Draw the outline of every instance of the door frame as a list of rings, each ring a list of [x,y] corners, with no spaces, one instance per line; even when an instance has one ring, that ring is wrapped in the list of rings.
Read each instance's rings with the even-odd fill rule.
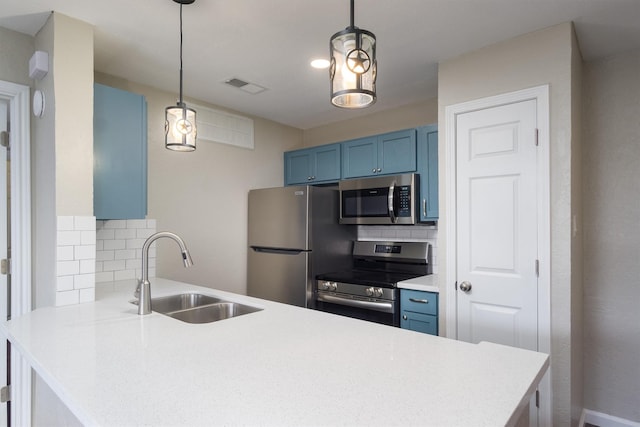
[[[446,309],[446,326],[445,333],[448,338],[457,339],[457,292],[455,285],[457,278],[457,259],[456,176],[457,172],[456,155],[456,140],[457,115],[518,102],[536,100],[536,125],[538,130],[537,205],[538,228],[537,232],[539,269],[538,286],[538,351],[551,355],[551,313],[550,286],[551,264],[550,185],[550,127],[549,84],[530,88],[451,105],[445,107],[445,161],[446,179],[445,204],[447,208],[446,235],[446,273],[447,281],[445,285]],[[539,425],[552,425],[551,367],[541,381],[539,388],[541,395]]]
[[[31,271],[31,187],[30,162],[30,87],[0,80],[0,97],[9,101],[11,160],[11,242],[12,252],[11,275],[11,316],[16,317],[31,311],[32,276]],[[31,425],[31,367],[16,349],[11,347],[11,378],[12,426]]]

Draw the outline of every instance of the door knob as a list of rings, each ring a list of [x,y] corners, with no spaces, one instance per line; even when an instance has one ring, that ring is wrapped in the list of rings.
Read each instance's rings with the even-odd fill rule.
[[[459,287],[463,292],[468,293],[472,288],[472,287],[471,283],[465,281],[461,283],[460,283]]]

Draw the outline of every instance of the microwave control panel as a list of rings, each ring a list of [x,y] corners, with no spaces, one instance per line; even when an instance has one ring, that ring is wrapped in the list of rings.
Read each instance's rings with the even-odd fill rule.
[[[397,203],[398,211],[396,215],[399,217],[412,217],[411,206],[411,186],[408,185],[399,187],[397,191],[398,202]]]

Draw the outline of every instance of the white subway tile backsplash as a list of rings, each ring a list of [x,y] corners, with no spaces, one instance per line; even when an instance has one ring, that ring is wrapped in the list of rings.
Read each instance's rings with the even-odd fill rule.
[[[119,229],[115,230],[115,237],[113,238],[120,240],[128,239],[132,239],[138,237],[136,231],[138,230],[134,229],[130,229],[128,228],[126,229]]]
[[[96,245],[96,234],[95,230],[92,231],[84,230],[82,231],[81,232],[81,244],[84,245]]]
[[[56,282],[56,291],[66,291],[74,289],[74,276],[63,276],[61,277],[57,277]]]
[[[110,282],[114,280],[114,273],[111,271],[107,272],[96,272],[96,283],[109,282]]]
[[[104,240],[103,249],[106,250],[116,250],[125,249],[126,245],[126,241],[124,240]]]
[[[135,259],[136,257],[136,251],[131,249],[126,249],[128,250],[119,250],[115,251],[114,255],[114,259],[117,260],[122,260]]]
[[[133,279],[141,277],[141,265],[142,247],[147,238],[156,232],[156,220],[149,219],[145,220],[114,220],[97,222],[96,261],[96,282]],[[149,277],[155,277],[155,259],[156,253],[154,244],[149,249]]]
[[[113,229],[101,228],[97,228],[96,233],[96,235],[97,241],[112,240],[115,238],[115,230]],[[98,222],[102,222],[104,221],[100,221]]]
[[[96,264],[95,259],[88,259],[84,260],[80,260],[80,274],[82,274],[95,273],[96,269]]]
[[[57,249],[57,260],[60,261],[67,261],[74,260],[74,246],[58,246]]]
[[[95,288],[95,272],[90,274],[80,274],[73,276],[74,281],[73,285],[74,289],[78,289]]]
[[[146,239],[137,238],[135,239],[130,239],[126,240],[126,248],[129,249],[137,249],[135,250],[142,249],[142,248]]]
[[[145,220],[141,220],[135,219],[137,220],[126,220],[126,227],[129,228],[135,229],[146,228],[147,226],[147,222],[145,218]]]
[[[96,252],[96,261],[110,261],[115,259],[115,251],[113,250],[99,250],[97,251]]]
[[[58,231],[69,230],[74,230],[74,217],[72,216],[58,216],[57,219],[57,229]]]
[[[100,221],[103,223],[103,227],[106,229],[113,229],[126,228],[126,220],[113,220],[109,221]]]
[[[85,216],[73,216],[74,222],[74,230],[83,231],[91,231],[95,232],[96,226],[95,217]]]
[[[79,261],[73,260],[75,261],[57,261],[57,277],[79,274]]]
[[[432,260],[433,272],[437,274],[437,249],[438,231],[437,226],[431,225],[414,225],[412,226],[358,226],[357,236],[358,240],[367,241],[377,240],[404,241],[423,241],[432,244]]]
[[[89,259],[96,260],[96,249],[95,245],[80,245],[78,246],[74,246],[74,259],[79,260],[85,260]]]
[[[112,261],[104,261],[103,264],[103,271],[116,271],[125,269],[126,264],[125,260],[116,260]]]
[[[64,231],[58,231],[57,236],[57,246],[76,245],[81,245],[81,231],[70,231],[66,230]]]

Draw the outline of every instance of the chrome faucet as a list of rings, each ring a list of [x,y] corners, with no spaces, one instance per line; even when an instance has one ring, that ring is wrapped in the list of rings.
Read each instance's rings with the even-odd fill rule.
[[[148,277],[148,253],[150,245],[156,240],[163,237],[167,237],[173,239],[180,246],[183,262],[185,267],[191,267],[193,264],[190,254],[183,240],[177,235],[170,232],[162,231],[154,234],[147,238],[142,249],[142,277],[139,281],[134,295],[138,300],[138,314],[141,315],[151,314],[150,284]]]

